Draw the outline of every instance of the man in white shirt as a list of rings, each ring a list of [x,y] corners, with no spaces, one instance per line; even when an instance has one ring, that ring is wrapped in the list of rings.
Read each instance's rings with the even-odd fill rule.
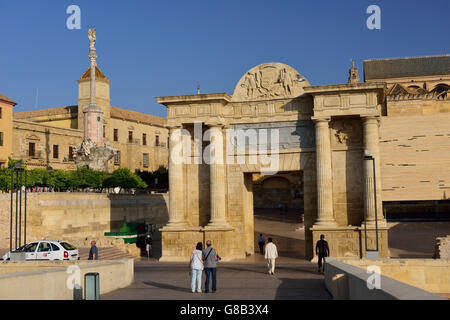
[[[269,274],[274,275],[275,267],[275,260],[278,256],[277,248],[275,244],[272,242],[272,238],[268,238],[268,242],[266,246],[265,247],[265,259],[269,260],[268,261]]]

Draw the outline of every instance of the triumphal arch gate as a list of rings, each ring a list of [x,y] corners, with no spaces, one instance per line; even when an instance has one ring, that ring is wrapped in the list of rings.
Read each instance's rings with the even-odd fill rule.
[[[314,244],[323,233],[329,242],[332,257],[360,257],[365,255],[366,232],[368,249],[375,249],[377,237],[380,257],[388,257],[386,222],[382,214],[381,185],[379,155],[379,116],[385,87],[385,83],[360,83],[356,69],[352,66],[348,84],[311,86],[304,77],[291,67],[280,63],[267,63],[251,68],[239,81],[232,96],[226,93],[216,93],[158,97],[157,101],[167,107],[170,134],[169,181],[169,223],[162,228],[162,260],[170,261],[187,260],[196,243],[211,239],[223,260],[242,259],[254,252],[254,245],[252,174],[269,175],[279,173],[301,171],[303,178],[305,241],[305,257],[314,258]],[[365,150],[373,157],[374,161],[364,160]]]

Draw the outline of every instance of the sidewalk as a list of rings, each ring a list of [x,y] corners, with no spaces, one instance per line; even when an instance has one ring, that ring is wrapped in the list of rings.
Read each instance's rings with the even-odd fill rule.
[[[332,299],[326,290],[322,275],[317,273],[315,264],[305,261],[287,259],[284,263],[283,259],[277,260],[276,272],[274,276],[269,275],[264,262],[248,262],[242,263],[232,262],[219,264],[217,274],[217,293],[192,293],[190,287],[190,277],[187,263],[161,263],[154,260],[135,261],[135,281],[133,285],[101,296],[102,300],[134,299],[143,300],[265,300]],[[204,273],[202,281],[204,287]]]

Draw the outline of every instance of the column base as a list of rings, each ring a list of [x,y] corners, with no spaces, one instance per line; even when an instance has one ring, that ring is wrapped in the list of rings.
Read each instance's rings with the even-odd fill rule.
[[[367,225],[367,228],[375,228],[376,225],[375,220],[370,220],[366,221],[362,221],[361,224],[361,228],[364,228],[366,222]],[[387,223],[385,219],[381,220],[378,220],[377,223],[379,228],[385,228],[387,227]]]
[[[333,228],[338,227],[337,223],[333,220],[323,220],[321,221],[316,221],[313,226],[322,227],[328,227]]]
[[[223,222],[213,222],[215,223],[210,223],[206,226],[203,229],[203,230],[208,231],[231,231],[235,229],[228,224],[229,223]]]
[[[169,223],[161,228],[160,231],[182,231],[186,230],[187,226],[185,223]]]

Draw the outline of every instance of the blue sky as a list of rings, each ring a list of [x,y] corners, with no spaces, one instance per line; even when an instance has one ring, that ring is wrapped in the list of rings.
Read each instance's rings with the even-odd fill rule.
[[[311,85],[342,83],[347,81],[350,58],[354,58],[362,76],[362,63],[364,59],[450,54],[449,20],[450,0],[412,1],[408,0],[282,1],[209,0],[179,1],[110,0],[70,1],[61,0],[15,1],[0,0],[0,92],[18,102],[15,111],[35,110],[37,87],[39,92],[37,108],[77,105],[77,80],[89,66],[88,51],[87,25],[96,26],[98,62],[100,68],[111,81],[111,105],[162,116],[166,116],[166,108],[156,103],[155,96],[194,94],[199,81],[202,93],[225,92],[232,94],[236,83],[247,70],[258,64],[268,62],[282,62],[291,66],[308,79]],[[81,30],[66,29],[67,7],[73,3],[81,7]],[[373,3],[381,7],[381,30],[368,30],[366,8]]]

